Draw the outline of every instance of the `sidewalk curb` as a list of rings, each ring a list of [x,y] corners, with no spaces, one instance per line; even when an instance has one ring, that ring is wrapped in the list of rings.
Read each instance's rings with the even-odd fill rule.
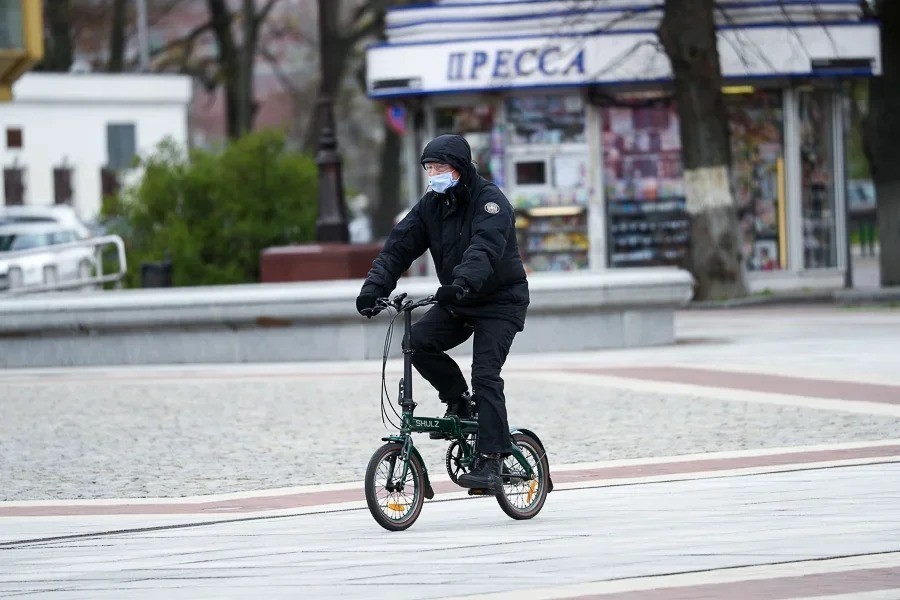
[[[717,301],[692,301],[683,307],[684,310],[700,309],[701,310],[794,305],[815,304],[831,304],[839,306],[852,306],[867,305],[892,307],[896,305],[900,306],[900,287],[890,287],[873,289],[795,291],[762,295],[755,295],[739,298]]]

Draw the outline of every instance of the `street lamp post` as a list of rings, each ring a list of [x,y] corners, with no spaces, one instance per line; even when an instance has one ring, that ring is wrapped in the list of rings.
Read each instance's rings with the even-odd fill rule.
[[[332,98],[323,95],[318,102],[319,141],[316,162],[318,166],[318,186],[319,214],[316,224],[316,238],[318,242],[336,242],[345,243],[349,242],[349,233],[344,202],[341,167],[341,158],[338,149],[333,113]]]

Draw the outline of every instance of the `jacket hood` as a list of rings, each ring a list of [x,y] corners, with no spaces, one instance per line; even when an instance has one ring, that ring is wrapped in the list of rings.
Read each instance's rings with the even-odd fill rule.
[[[424,167],[426,162],[439,162],[451,165],[460,173],[461,178],[468,179],[474,169],[470,145],[463,136],[449,134],[439,136],[435,138],[425,146],[421,158],[421,163]]]

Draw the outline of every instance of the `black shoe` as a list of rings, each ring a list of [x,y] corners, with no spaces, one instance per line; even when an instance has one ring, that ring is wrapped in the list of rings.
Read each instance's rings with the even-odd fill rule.
[[[452,401],[446,401],[447,408],[443,418],[448,418],[452,416],[456,416],[461,420],[471,420],[475,418],[472,398],[467,391],[457,399]],[[447,437],[442,432],[434,431],[429,433],[429,439],[444,439]]]
[[[500,490],[502,486],[501,471],[501,462],[499,454],[494,454],[490,455],[485,455],[477,463],[472,472],[463,474],[458,477],[458,484],[463,487],[468,488],[486,489],[494,491]]]

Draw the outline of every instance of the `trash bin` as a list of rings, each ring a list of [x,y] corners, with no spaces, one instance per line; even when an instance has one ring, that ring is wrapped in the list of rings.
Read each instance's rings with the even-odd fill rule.
[[[148,263],[142,263],[140,279],[142,288],[155,288],[172,287],[172,262],[167,260],[167,261]]]

